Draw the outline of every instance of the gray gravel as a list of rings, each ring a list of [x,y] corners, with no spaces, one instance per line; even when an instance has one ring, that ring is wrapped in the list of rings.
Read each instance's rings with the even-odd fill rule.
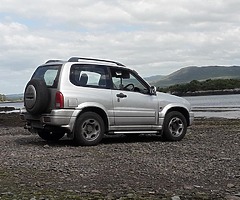
[[[0,199],[58,199],[63,196],[69,196],[66,199],[147,199],[240,199],[240,120],[206,119],[198,119],[193,126],[189,128],[186,137],[180,142],[163,142],[159,136],[149,135],[141,135],[133,139],[122,136],[105,137],[100,145],[92,147],[77,147],[69,140],[65,138],[56,143],[49,143],[41,139],[36,135],[30,134],[21,127],[0,127]]]

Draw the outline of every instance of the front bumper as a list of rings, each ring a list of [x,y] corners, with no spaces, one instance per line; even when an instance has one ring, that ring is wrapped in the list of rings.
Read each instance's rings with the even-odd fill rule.
[[[189,112],[189,126],[193,124],[194,118],[194,113],[193,112]]]

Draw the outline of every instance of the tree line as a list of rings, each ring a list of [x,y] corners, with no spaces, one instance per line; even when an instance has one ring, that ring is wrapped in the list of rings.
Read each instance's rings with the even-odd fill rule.
[[[5,95],[4,94],[0,94],[0,103],[2,101],[6,101],[7,99]]]
[[[176,84],[168,87],[162,88],[158,87],[157,90],[163,92],[182,95],[189,93],[193,93],[201,91],[219,91],[235,89],[237,88],[240,89],[240,79],[210,79],[203,81],[193,80],[189,83],[181,84]]]

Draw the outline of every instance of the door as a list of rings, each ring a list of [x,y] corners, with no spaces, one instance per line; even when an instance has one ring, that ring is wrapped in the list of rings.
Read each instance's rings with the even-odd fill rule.
[[[113,104],[112,99],[111,80],[110,80],[108,71],[106,66],[101,65],[85,64],[72,64],[70,71],[70,82],[74,85],[72,85],[66,89],[69,94],[69,99],[67,99],[69,107],[79,107],[77,108],[94,107],[99,108],[105,111],[108,117],[109,121],[109,125],[113,125],[114,121]]]
[[[115,124],[116,126],[139,125],[156,125],[158,121],[157,122],[158,116],[158,100],[156,95],[150,95],[149,90],[149,86],[139,77],[136,74],[129,70],[120,68],[121,69],[112,69],[111,71],[113,86],[112,94],[114,111]]]

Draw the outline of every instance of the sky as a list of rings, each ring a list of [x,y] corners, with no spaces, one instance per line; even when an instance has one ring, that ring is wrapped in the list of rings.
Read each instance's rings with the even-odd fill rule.
[[[66,60],[73,56],[98,58],[114,60],[122,63],[129,67],[138,71],[141,76],[146,77],[156,75],[167,75],[184,67],[193,66],[223,65],[225,66],[240,65],[240,0],[234,0],[69,0],[41,0],[37,1],[29,0],[1,0],[0,9],[0,94],[8,94],[23,93],[25,87],[36,67],[51,59],[61,59]]]

